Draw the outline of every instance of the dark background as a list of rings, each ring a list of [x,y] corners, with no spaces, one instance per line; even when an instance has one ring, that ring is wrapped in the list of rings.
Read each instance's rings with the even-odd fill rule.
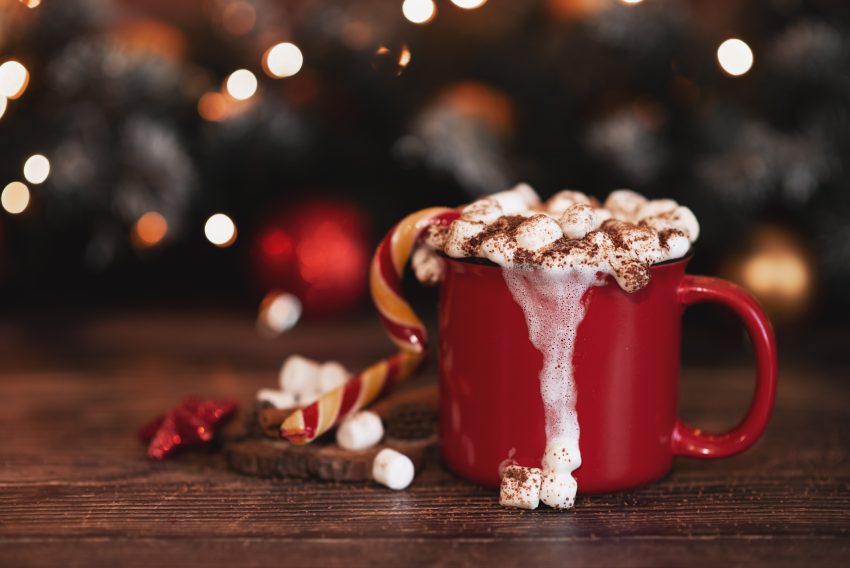
[[[300,1],[228,0],[88,0],[27,2],[0,0],[0,62],[13,59],[26,65],[30,82],[0,117],[0,187],[21,178],[24,159],[37,152],[50,158],[51,174],[42,185],[28,184],[32,201],[20,215],[0,211],[0,302],[5,313],[48,318],[58,309],[84,311],[181,306],[216,306],[251,312],[271,287],[301,295],[307,314],[337,317],[367,313],[364,264],[380,236],[406,213],[431,204],[455,205],[526,180],[545,198],[561,188],[579,189],[602,199],[614,188],[629,187],[652,197],[672,197],[692,208],[703,226],[691,271],[727,276],[753,290],[769,310],[781,335],[795,339],[811,330],[845,329],[850,303],[850,173],[844,160],[850,150],[850,10],[845,2],[820,0],[700,1],[645,0],[631,6],[617,0],[491,0],[471,11],[437,0],[437,15],[424,26],[405,20],[400,0]],[[263,52],[281,40],[297,44],[305,63],[296,75],[278,80],[263,72]],[[735,36],[752,47],[755,63],[748,73],[733,78],[718,66],[717,46]],[[233,245],[219,249],[204,238],[204,220],[217,211],[230,215],[239,230]],[[312,246],[308,262],[348,267],[305,282],[299,246],[324,219],[331,229]],[[240,67],[255,73],[260,89],[243,104],[227,96],[222,81]],[[167,223],[167,233],[153,245],[133,237],[137,221],[147,212],[158,212]],[[697,308],[688,320],[696,327],[738,329],[711,309]],[[202,96],[213,93],[228,116],[203,116]],[[304,297],[330,278],[334,296]],[[418,302],[433,301],[433,292],[416,292]]]

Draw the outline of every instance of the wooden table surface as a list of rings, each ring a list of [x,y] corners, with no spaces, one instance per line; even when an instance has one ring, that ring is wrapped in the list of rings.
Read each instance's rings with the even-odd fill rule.
[[[832,372],[800,361],[782,368],[776,411],[766,436],[754,449],[738,457],[716,461],[677,460],[673,473],[658,484],[627,493],[580,498],[571,512],[509,510],[499,507],[496,494],[453,477],[432,460],[408,491],[394,492],[376,485],[337,485],[296,480],[269,481],[229,473],[218,454],[187,454],[166,463],[148,463],[134,434],[138,426],[190,393],[250,400],[257,388],[274,385],[279,362],[288,354],[300,353],[320,359],[339,358],[353,369],[390,352],[376,322],[303,325],[275,341],[260,340],[247,315],[186,310],[174,315],[160,313],[18,319],[0,325],[0,565],[171,565],[298,566],[449,564],[537,565],[556,564],[678,566],[715,565],[720,561],[769,563],[773,565],[833,565],[850,559],[850,377],[843,366]],[[683,371],[682,415],[708,429],[731,425],[744,409],[753,382],[749,365],[687,369]]]

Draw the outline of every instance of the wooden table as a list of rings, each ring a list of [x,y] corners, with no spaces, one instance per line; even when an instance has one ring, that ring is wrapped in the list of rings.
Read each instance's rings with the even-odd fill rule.
[[[148,463],[134,434],[138,426],[191,392],[250,400],[257,387],[274,385],[278,365],[287,354],[300,353],[323,359],[335,357],[356,368],[390,351],[377,323],[304,325],[274,342],[258,339],[248,315],[187,310],[180,313],[21,319],[0,324],[0,565],[172,565],[181,560],[192,565],[277,566],[390,564],[595,565],[715,565],[721,561],[825,565],[850,560],[850,381],[845,367],[832,372],[808,369],[804,362],[783,367],[776,411],[767,435],[752,451],[732,459],[708,462],[679,459],[671,476],[653,486],[622,494],[580,498],[573,512],[507,510],[500,507],[495,494],[455,478],[432,462],[407,491],[394,492],[376,485],[335,485],[294,480],[273,481],[242,477],[226,470],[219,455],[186,455],[165,463]],[[730,425],[742,413],[752,384],[749,367],[684,369],[682,410],[685,418],[712,429]]]

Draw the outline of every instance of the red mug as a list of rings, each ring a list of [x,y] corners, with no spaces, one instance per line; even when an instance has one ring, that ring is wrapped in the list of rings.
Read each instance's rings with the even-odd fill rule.
[[[651,283],[635,293],[626,293],[609,278],[607,285],[590,288],[583,296],[587,313],[577,329],[573,359],[582,464],[574,473],[580,493],[602,493],[628,489],[655,481],[670,472],[673,456],[712,458],[730,456],[749,448],[763,433],[772,409],[777,379],[776,347],[770,323],[756,301],[738,286],[720,279],[684,274],[689,258],[653,265]],[[445,465],[455,474],[486,486],[498,486],[500,464],[509,459],[524,466],[539,467],[545,446],[544,411],[538,378],[544,358],[531,343],[523,311],[513,298],[499,266],[474,261],[446,258],[446,274],[439,301],[440,445]],[[725,305],[741,318],[754,345],[757,367],[755,392],[748,413],[739,425],[723,434],[708,434],[679,422],[677,414],[680,359],[681,314],[688,305],[708,301]]]

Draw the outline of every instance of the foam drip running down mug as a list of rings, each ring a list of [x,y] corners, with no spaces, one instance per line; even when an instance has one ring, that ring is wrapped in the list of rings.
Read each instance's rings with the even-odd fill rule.
[[[658,480],[670,471],[673,457],[722,458],[747,450],[763,433],[772,409],[777,377],[776,348],[770,322],[756,301],[737,285],[720,279],[685,274],[691,255],[652,266],[649,284],[629,294],[607,276],[607,285],[589,287],[581,299],[586,311],[576,330],[572,359],[581,464],[574,472],[580,494],[603,493],[628,489]],[[505,268],[477,259],[443,257],[445,268],[439,296],[440,449],[445,465],[455,474],[488,487],[500,486],[500,467],[508,461],[529,467],[539,467],[546,446],[545,415],[539,380],[544,356],[531,342],[526,317],[510,290],[503,272],[522,268]],[[677,416],[682,313],[690,305],[704,302],[721,304],[741,318],[753,345],[756,359],[756,381],[752,401],[743,421],[726,433],[710,434],[682,423]]]

